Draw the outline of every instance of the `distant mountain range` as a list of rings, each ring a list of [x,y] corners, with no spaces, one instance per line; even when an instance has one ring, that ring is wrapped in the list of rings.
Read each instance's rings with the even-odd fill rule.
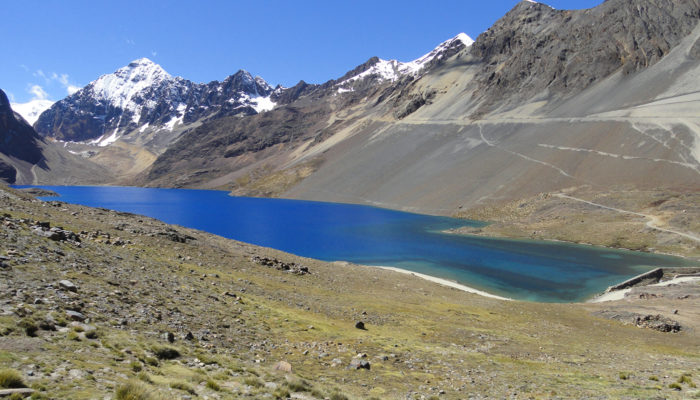
[[[609,0],[590,10],[557,10],[538,2],[522,1],[474,41],[463,33],[441,44],[421,58],[407,63],[373,57],[339,78],[322,84],[299,83],[291,88],[274,87],[242,70],[223,80],[202,84],[171,76],[149,59],[137,60],[111,74],[105,75],[42,112],[33,128],[50,143],[101,166],[120,184],[230,189],[236,194],[365,203],[448,215],[462,207],[584,185],[602,188],[671,186],[694,189],[700,188],[700,81],[694,78],[700,74],[700,0]]]

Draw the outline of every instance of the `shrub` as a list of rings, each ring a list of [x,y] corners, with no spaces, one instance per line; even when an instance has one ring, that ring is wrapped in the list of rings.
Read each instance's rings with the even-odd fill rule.
[[[659,378],[657,376],[653,375],[654,376],[651,376],[647,379],[654,381],[659,381]]]
[[[629,379],[630,376],[629,373],[624,372],[620,372],[619,374],[619,378],[623,380],[625,380]]]
[[[67,339],[76,341],[80,341],[81,340],[79,335],[77,332],[73,331],[69,331],[67,334]]]
[[[2,369],[0,372],[0,388],[14,389],[17,388],[25,388],[26,386],[23,381],[20,374],[16,370],[10,369]]]
[[[116,390],[115,397],[116,400],[151,400],[152,398],[148,390],[145,386],[138,382],[131,381],[119,386]]]
[[[85,337],[89,339],[96,339],[98,338],[98,334],[97,330],[93,330],[95,329],[88,331],[85,333]]]
[[[677,390],[682,390],[682,386],[679,383],[675,382],[670,384],[669,383],[669,388]]]
[[[152,349],[157,358],[163,360],[171,360],[180,357],[180,352],[176,349],[172,347],[166,346],[156,346],[152,348]]]

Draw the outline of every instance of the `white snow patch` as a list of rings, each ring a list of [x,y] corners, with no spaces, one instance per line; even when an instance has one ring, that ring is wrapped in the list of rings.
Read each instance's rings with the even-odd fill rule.
[[[147,130],[149,126],[149,123],[147,123],[143,125],[139,130],[140,134],[141,133],[145,132],[146,128]]]
[[[118,128],[114,130],[114,132],[110,136],[104,139],[99,141],[98,146],[101,147],[105,147],[115,142],[119,139],[118,132]]]
[[[270,96],[264,97],[261,96],[251,99],[252,106],[258,114],[259,113],[272,110],[276,105],[271,99]]]
[[[187,106],[183,103],[180,103],[177,108],[176,111],[177,111],[176,116],[172,117],[168,122],[164,124],[164,129],[169,129],[167,130],[172,131],[176,125],[184,123],[183,122],[184,116],[184,112]]]
[[[19,114],[31,125],[35,123],[43,112],[51,107],[54,103],[53,101],[45,99],[35,99],[25,103],[11,103],[11,109]]]

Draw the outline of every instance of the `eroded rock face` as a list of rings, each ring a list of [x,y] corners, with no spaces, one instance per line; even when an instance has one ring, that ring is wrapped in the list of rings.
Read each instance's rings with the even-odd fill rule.
[[[485,101],[480,111],[486,112],[495,107],[498,101],[510,96],[512,101],[532,98],[536,95],[564,95],[578,92],[595,82],[619,70],[628,73],[650,66],[657,62],[694,29],[700,16],[700,3],[696,0],[609,0],[595,8],[587,10],[556,10],[544,4],[526,1],[520,3],[477,39],[469,51],[484,64],[477,76],[479,90],[473,95]]]
[[[0,89],[0,153],[35,165],[44,158],[37,142],[41,140],[34,130],[22,119],[16,117],[10,105],[9,100],[4,92]],[[0,161],[0,178],[1,178],[13,184],[16,173],[14,167]]]

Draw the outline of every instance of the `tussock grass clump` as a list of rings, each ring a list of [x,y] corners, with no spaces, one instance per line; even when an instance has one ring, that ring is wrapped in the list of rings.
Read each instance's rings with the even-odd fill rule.
[[[20,321],[18,325],[25,331],[26,335],[31,337],[35,337],[37,336],[37,332],[39,328],[35,321],[34,321],[30,319],[24,319]]]
[[[249,386],[251,386],[257,388],[264,386],[264,384],[259,378],[255,377],[248,377],[244,378],[244,383]]]
[[[306,392],[311,391],[311,385],[307,382],[299,378],[290,378],[285,384],[288,389],[293,392]]]
[[[116,389],[115,396],[115,400],[154,400],[154,398],[151,394],[147,387],[142,384],[134,381],[130,381],[126,383],[121,385]]]
[[[144,371],[142,371],[137,374],[137,378],[142,381],[146,383],[153,384],[153,380],[151,378],[149,374]]]
[[[682,390],[682,386],[679,383],[676,382],[669,384],[669,386],[668,386],[670,389],[679,390],[679,391]]]
[[[290,392],[288,389],[280,387],[275,390],[272,394],[273,395],[275,399],[286,399],[290,397]]]
[[[97,339],[99,335],[97,330],[93,330],[95,329],[85,332],[85,337],[88,339]]]
[[[132,371],[136,372],[140,372],[142,369],[142,365],[140,362],[136,361],[132,361],[130,364],[130,367]]]
[[[691,377],[691,374],[686,374],[688,373],[684,374],[678,379],[678,383],[681,384],[685,384],[691,387],[692,388],[696,388],[696,386],[693,381]]]
[[[196,393],[193,387],[186,383],[181,381],[176,381],[178,382],[171,382],[169,386],[174,389],[181,390],[187,392],[192,395],[196,395]]]
[[[221,389],[220,385],[214,380],[212,379],[207,379],[206,383],[206,387],[212,390],[216,391],[220,391]]]
[[[166,346],[153,346],[152,350],[156,357],[161,360],[171,360],[180,357],[180,351],[172,347]]]
[[[142,360],[148,365],[156,367],[159,366],[159,362],[157,358],[151,357],[146,357]]]
[[[16,370],[10,369],[0,369],[0,388],[12,389],[19,388],[25,388],[26,386],[23,381],[21,375]]]
[[[630,378],[630,374],[626,372],[620,372],[619,375],[619,379],[624,380],[628,380]]]
[[[659,381],[659,378],[657,376],[653,375],[651,376],[647,379],[654,381]]]
[[[348,400],[348,397],[341,393],[337,392],[333,393],[329,396],[329,398],[331,400]]]

